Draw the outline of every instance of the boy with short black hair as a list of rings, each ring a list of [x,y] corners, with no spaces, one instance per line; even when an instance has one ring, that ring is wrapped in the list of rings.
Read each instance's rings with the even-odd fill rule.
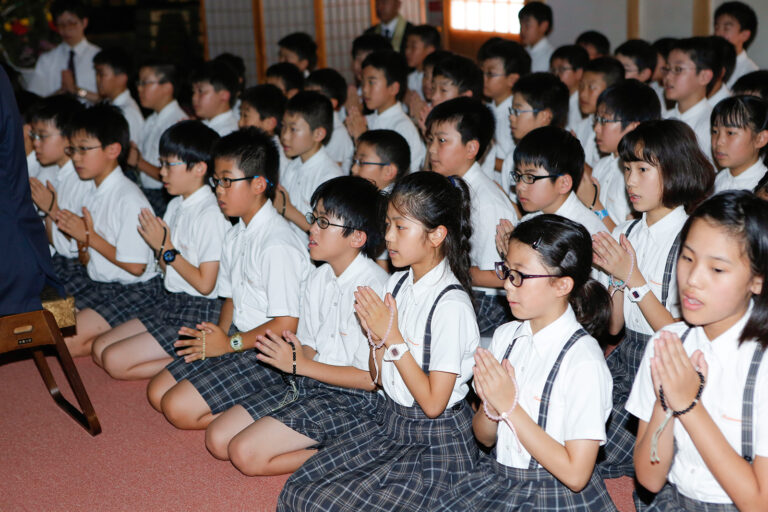
[[[238,120],[240,116],[240,109],[241,95],[245,88],[245,78],[246,70],[243,58],[228,52],[224,52],[216,56],[213,60],[216,61],[222,62],[230,67],[235,73],[238,83],[235,95],[235,101],[232,107],[233,113]]]
[[[495,243],[495,225],[502,219],[510,219],[517,224],[517,215],[509,199],[499,188],[496,183],[482,172],[479,161],[491,142],[494,131],[493,114],[477,99],[460,97],[440,103],[430,113],[427,119],[430,164],[432,171],[448,177],[455,175],[462,177],[470,190],[471,218],[472,229],[470,258],[472,281],[476,298],[477,319],[481,335],[489,335],[500,325],[511,319],[508,306],[503,298],[502,283],[495,275],[494,265],[498,258]]]
[[[362,83],[362,64],[366,57],[372,53],[378,51],[387,51],[392,49],[391,44],[381,34],[362,34],[353,40],[351,53],[352,59],[352,69],[355,81],[355,85],[358,86]]]
[[[300,32],[295,32],[285,36],[278,41],[278,61],[292,63],[302,72],[305,78],[317,66],[317,44],[308,33]]]
[[[211,128],[222,137],[238,129],[238,120],[232,111],[232,106],[235,101],[238,87],[237,76],[230,66],[221,61],[212,60],[205,63],[195,70],[190,80],[193,92],[192,101],[196,116],[207,126]]]
[[[154,377],[148,386],[147,395],[152,406],[179,429],[203,429],[217,415],[251,394],[282,382],[281,373],[270,369],[260,363],[254,348],[256,338],[270,330],[274,332],[295,331],[298,321],[302,289],[311,266],[304,242],[272,206],[278,174],[278,153],[270,137],[256,128],[246,128],[221,138],[214,147],[216,195],[222,212],[228,217],[239,217],[241,221],[228,231],[224,239],[217,285],[219,295],[226,298],[217,323],[201,322],[194,328],[183,327],[179,333],[190,338],[174,343],[180,357]],[[279,404],[281,396],[275,397],[274,406]]]
[[[94,57],[93,62],[96,74],[97,91],[101,98],[118,107],[122,112],[128,123],[130,132],[130,141],[137,144],[141,141],[142,130],[144,122],[144,118],[138,105],[131,95],[128,86],[128,80],[132,73],[131,57],[121,48],[113,47],[101,51]]]
[[[758,96],[764,99],[768,100],[768,70],[759,70],[744,75],[735,82],[732,89],[732,95],[746,94]]]
[[[635,79],[643,83],[648,83],[652,79],[657,63],[657,53],[647,41],[640,39],[632,39],[623,43],[617,47],[614,53],[616,59],[620,61],[624,68],[625,72],[624,79]]]
[[[351,138],[339,116],[339,111],[346,101],[347,97],[347,82],[339,72],[331,68],[326,68],[313,71],[307,78],[305,85],[305,90],[313,90],[321,93],[330,99],[333,107],[333,132],[330,140],[326,145],[325,149],[328,154],[340,167],[344,174],[348,174],[352,163],[352,158],[354,151],[354,145]]]
[[[423,64],[424,60],[428,55],[441,48],[440,39],[440,34],[434,26],[425,24],[412,27],[406,35],[405,48],[404,53],[408,67],[412,69],[408,76],[408,90],[413,91],[420,96],[423,101],[424,98],[422,90],[423,70]]]
[[[406,140],[398,133],[392,130],[379,129],[366,131],[358,137],[355,156],[351,170],[351,174],[365,178],[372,182],[384,193],[389,193],[397,181],[409,172],[410,164],[410,150]]]
[[[721,100],[731,96],[731,92],[727,85],[726,85],[733,73],[736,61],[736,52],[734,46],[727,40],[719,36],[709,36],[708,39],[715,49],[717,54],[718,69],[715,74],[714,84],[711,90],[708,94],[708,101],[714,108]]]
[[[279,152],[279,175],[282,175],[289,161],[284,152],[280,140],[281,126],[287,100],[285,96],[277,86],[270,84],[262,84],[246,89],[241,96],[240,118],[238,128],[257,127],[272,137]]]
[[[278,197],[275,203],[278,212],[291,222],[296,231],[305,237],[310,227],[305,215],[311,208],[310,200],[313,192],[322,183],[341,174],[341,170],[334,160],[328,155],[324,148],[331,138],[333,130],[333,110],[331,102],[327,97],[316,91],[302,91],[287,102],[282,125],[281,140],[286,156],[292,159],[281,176]]]
[[[305,76],[296,65],[288,62],[279,62],[268,67],[266,73],[266,83],[271,84],[279,88],[288,99],[292,97],[303,89]]]
[[[451,54],[433,68],[433,84],[432,107],[436,106],[444,101],[465,95],[482,101],[483,95],[483,73],[479,66],[469,58],[456,54]]]
[[[759,69],[758,65],[747,56],[746,49],[750,46],[756,35],[758,21],[755,11],[747,4],[737,1],[722,3],[714,12],[714,34],[723,37],[733,45],[737,54],[735,67],[730,79],[727,83],[728,87],[732,88],[736,81],[743,75]]]
[[[568,88],[570,94],[569,99],[567,130],[574,130],[583,118],[579,106],[579,84],[583,75],[583,69],[589,61],[589,56],[586,50],[581,46],[575,44],[562,46],[556,49],[550,60],[550,72],[557,76]]]
[[[536,1],[526,2],[517,14],[520,24],[520,41],[531,56],[531,72],[543,72],[549,70],[550,58],[554,50],[554,46],[549,41],[547,37],[551,32],[553,27],[553,16],[551,7],[542,2]]]
[[[580,34],[574,43],[584,48],[588,53],[590,60],[601,57],[610,56],[610,42],[606,36],[600,32],[593,30],[589,30]]]

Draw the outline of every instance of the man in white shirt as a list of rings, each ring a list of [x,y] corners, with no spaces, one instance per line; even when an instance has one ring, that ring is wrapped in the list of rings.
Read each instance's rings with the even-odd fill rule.
[[[530,55],[532,61],[531,72],[544,72],[549,71],[551,56],[555,48],[546,37],[551,33],[553,23],[552,8],[541,2],[535,1],[527,3],[519,12],[518,16],[520,24],[520,40]]]
[[[736,61],[734,70],[727,84],[730,89],[741,76],[760,69],[747,55],[746,50],[754,39],[757,29],[757,18],[753,8],[741,2],[734,1],[724,3],[718,7],[714,14],[714,32],[716,36],[720,36],[729,41],[734,47],[736,51]]]

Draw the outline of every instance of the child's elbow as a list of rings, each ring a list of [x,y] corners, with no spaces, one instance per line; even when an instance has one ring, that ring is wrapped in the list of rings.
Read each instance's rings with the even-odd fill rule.
[[[422,409],[426,416],[430,418],[430,419],[434,419],[440,416],[445,410],[445,405],[441,406],[437,404],[429,404],[422,407]]]
[[[652,471],[646,469],[640,468],[635,464],[636,474],[636,478],[639,484],[653,494],[660,492],[666,483],[667,480],[665,476],[661,478]]]
[[[581,492],[587,485],[591,478],[591,474],[584,474],[580,473],[578,474],[570,475],[563,483],[572,491],[575,493]]]

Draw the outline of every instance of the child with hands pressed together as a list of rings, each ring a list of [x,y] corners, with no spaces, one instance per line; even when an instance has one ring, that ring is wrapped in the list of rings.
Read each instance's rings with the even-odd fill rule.
[[[765,317],[768,298],[765,277],[768,273],[768,212],[765,203],[747,191],[730,191],[715,195],[700,206],[687,221],[682,231],[677,273],[677,279],[684,322],[678,322],[657,333],[646,349],[626,407],[639,421],[637,440],[634,451],[634,464],[638,481],[649,490],[658,493],[647,511],[699,510],[730,511],[764,510],[768,499],[768,447],[765,433],[768,422],[768,365],[761,364],[768,340]]]
[[[607,326],[610,299],[603,286],[590,278],[592,251],[589,232],[577,223],[557,215],[543,214],[521,222],[508,239],[505,261],[495,264],[498,277],[503,280],[511,312],[517,320],[500,327],[495,333],[489,350],[478,348],[475,354],[474,387],[483,404],[474,415],[473,430],[479,443],[493,449],[490,456],[482,455],[475,468],[445,494],[433,510],[566,510],[571,511],[616,510],[595,467],[599,446],[606,441],[605,422],[611,410],[611,377],[596,338]]]

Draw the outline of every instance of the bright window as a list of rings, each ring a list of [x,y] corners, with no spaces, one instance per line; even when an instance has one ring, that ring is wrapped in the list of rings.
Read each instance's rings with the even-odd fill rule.
[[[451,0],[450,23],[452,29],[472,31],[491,32],[509,34],[518,34],[520,30],[518,13],[524,4],[524,0]]]

